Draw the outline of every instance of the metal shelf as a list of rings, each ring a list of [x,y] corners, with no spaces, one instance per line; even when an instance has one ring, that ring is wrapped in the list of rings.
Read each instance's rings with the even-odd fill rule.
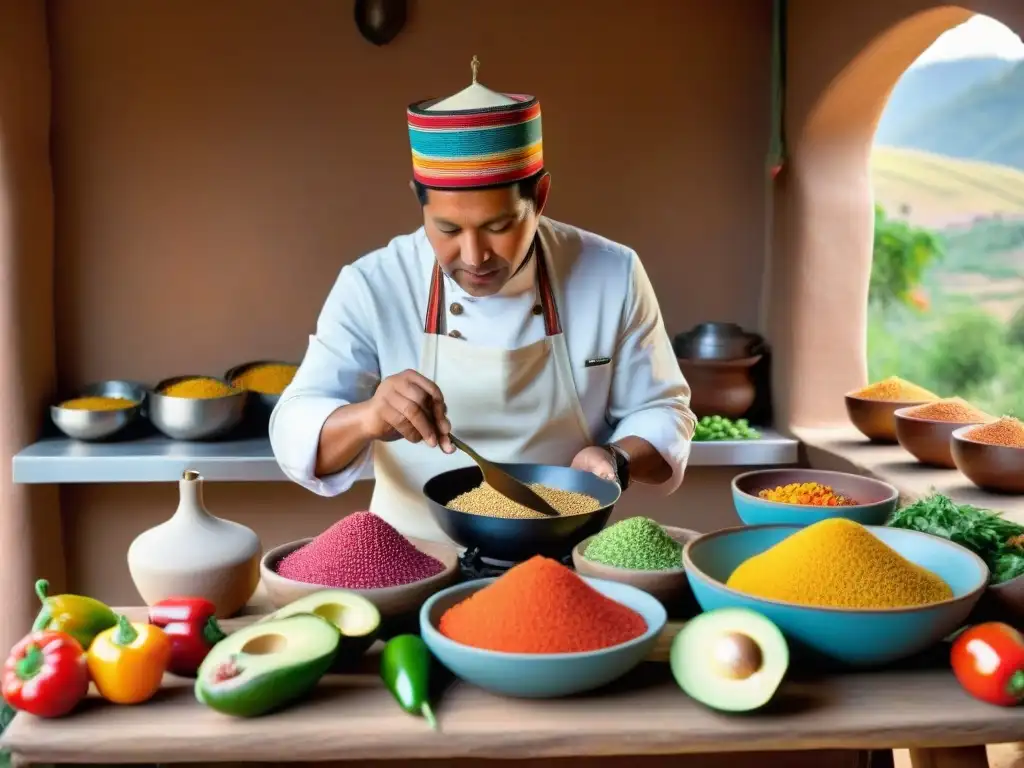
[[[173,482],[187,469],[197,470],[208,481],[258,482],[287,480],[274,459],[267,437],[204,443],[176,442],[163,437],[152,436],[130,441],[102,443],[85,443],[65,438],[47,438],[25,448],[13,458],[13,479],[15,483],[43,484]],[[762,439],[751,441],[728,441],[693,444],[689,466],[744,466],[790,464],[798,461],[798,442],[770,430],[762,430]],[[371,470],[361,479],[373,479]]]

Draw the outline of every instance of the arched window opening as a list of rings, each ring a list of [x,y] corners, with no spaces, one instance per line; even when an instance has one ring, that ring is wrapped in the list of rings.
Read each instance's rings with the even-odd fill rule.
[[[993,414],[1024,413],[1024,284],[1024,45],[1018,35],[995,19],[977,15],[945,32],[907,69],[891,93],[878,125],[870,158],[876,215],[868,310],[868,376],[873,381],[895,374],[945,396],[960,396]]]

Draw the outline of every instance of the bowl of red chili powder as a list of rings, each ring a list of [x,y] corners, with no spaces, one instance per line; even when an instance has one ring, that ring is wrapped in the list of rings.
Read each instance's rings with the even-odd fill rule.
[[[387,522],[371,512],[363,511],[347,515],[315,538],[307,538],[285,544],[268,551],[261,562],[261,578],[273,606],[281,607],[307,595],[326,589],[344,589],[360,594],[373,602],[384,619],[416,611],[428,597],[455,581],[458,575],[458,551],[449,544],[406,538]]]
[[[522,698],[556,698],[599,688],[625,675],[649,655],[667,621],[666,610],[658,600],[646,592],[626,584],[582,577],[553,559],[536,556],[515,566],[500,577],[476,580],[451,586],[428,599],[420,611],[420,633],[433,655],[458,678],[498,694]]]

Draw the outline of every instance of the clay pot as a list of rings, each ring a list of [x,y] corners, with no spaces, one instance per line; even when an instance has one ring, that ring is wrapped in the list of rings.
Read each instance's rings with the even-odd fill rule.
[[[199,473],[188,470],[179,482],[179,502],[176,512],[169,520],[140,534],[131,544],[127,557],[130,574],[139,593],[148,606],[172,596],[202,597],[215,604],[217,618],[226,618],[239,612],[253,595],[259,583],[259,569],[262,546],[256,533],[244,525],[213,516],[206,508],[203,499],[203,480]]]
[[[761,354],[736,360],[719,361],[678,358],[679,365],[691,389],[691,408],[698,417],[717,415],[732,419],[742,417],[753,405],[756,395],[756,390],[751,373],[752,369],[761,359]]]

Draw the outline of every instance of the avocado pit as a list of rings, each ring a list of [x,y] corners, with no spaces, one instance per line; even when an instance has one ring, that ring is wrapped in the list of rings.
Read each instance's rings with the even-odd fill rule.
[[[748,635],[738,632],[731,632],[721,635],[714,647],[712,659],[714,665],[719,674],[731,680],[745,680],[757,673],[762,667],[764,663],[763,653],[759,644]]]

